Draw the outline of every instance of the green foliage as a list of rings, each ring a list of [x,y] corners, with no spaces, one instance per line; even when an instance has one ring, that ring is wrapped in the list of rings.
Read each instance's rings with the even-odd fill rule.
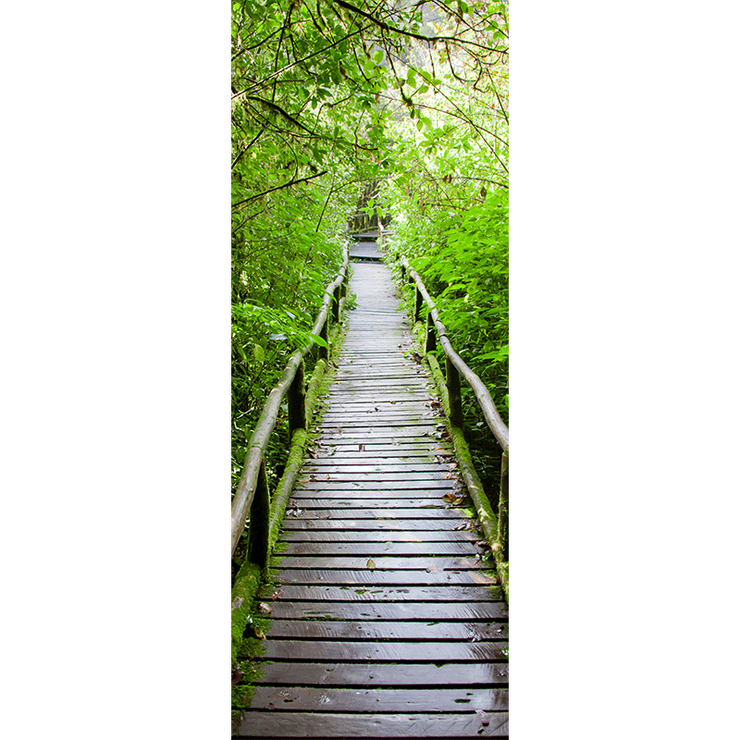
[[[493,258],[504,264],[502,226],[494,234],[484,222],[494,212],[500,217],[504,208],[497,192],[505,188],[507,171],[506,65],[508,32],[506,3],[457,2],[453,5],[433,2],[403,7],[360,0],[232,0],[232,38],[232,472],[237,482],[246,446],[267,394],[278,380],[290,352],[306,342],[325,287],[337,272],[348,219],[358,208],[360,194],[368,194],[367,211],[392,220],[414,258],[454,259],[462,274],[433,271],[431,262],[417,263],[440,288],[446,317],[478,360],[503,368],[505,310],[504,275],[482,269],[479,260]],[[267,465],[274,476],[287,433],[281,421],[272,443]],[[471,321],[458,326],[453,312],[476,305]],[[426,238],[436,245],[437,253],[419,248]],[[484,300],[486,291],[495,289],[498,297]],[[503,382],[498,371],[490,377],[496,385]]]

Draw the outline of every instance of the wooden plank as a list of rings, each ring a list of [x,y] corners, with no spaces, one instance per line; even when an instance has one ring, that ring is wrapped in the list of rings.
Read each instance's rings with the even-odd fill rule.
[[[327,450],[331,449],[336,454],[347,452],[357,455],[361,453],[365,455],[372,455],[378,453],[396,453],[402,455],[425,454],[453,454],[451,444],[445,440],[430,439],[419,442],[408,439],[388,442],[372,442],[364,443],[361,450],[357,443],[339,440],[332,441],[330,445],[325,445],[319,439],[317,451]]]
[[[291,516],[284,519],[282,526],[284,530],[341,530],[352,531],[356,530],[379,531],[427,531],[431,530],[452,531],[458,527],[468,524],[474,526],[473,520],[445,519],[438,518],[434,519],[362,519],[358,518],[350,519],[312,519],[298,518]],[[352,510],[351,515],[355,515],[357,510]],[[350,514],[348,510],[345,514]]]
[[[295,640],[268,639],[264,643],[265,651],[261,657],[266,660],[328,661],[336,662],[357,661],[424,662],[438,664],[454,662],[506,661],[508,653],[508,641],[474,642],[437,641],[429,640],[410,642],[345,641]]]
[[[334,444],[340,443],[350,444],[352,440],[357,439],[361,441],[366,439],[371,443],[377,440],[408,441],[419,442],[436,440],[435,434],[437,431],[434,424],[428,424],[410,427],[406,426],[391,427],[367,428],[356,429],[351,427],[345,431],[340,428],[322,428],[321,433],[321,438],[325,443]]]
[[[385,738],[470,737],[508,737],[508,712],[485,713],[488,724],[483,724],[480,716],[474,712],[463,714],[412,714],[294,713],[268,711],[246,711],[233,726],[234,738],[263,737],[276,738]]]
[[[293,492],[292,500],[296,501],[300,509],[304,500],[311,499],[319,495],[325,500],[343,500],[349,497],[362,496],[362,499],[389,499],[395,501],[395,505],[405,505],[401,500],[424,498],[444,503],[443,496],[450,492],[446,489],[433,489],[427,490],[421,489],[369,490],[365,489],[361,491],[344,489],[338,486],[334,487],[326,487],[319,491],[315,490],[310,491],[303,489]]]
[[[308,473],[298,482],[302,483],[331,481],[338,482],[352,482],[357,481],[361,482],[374,481],[399,481],[403,482],[416,481],[429,481],[452,480],[458,477],[450,471],[438,466],[436,470],[416,472],[407,471],[399,472],[346,472],[340,471],[321,473],[321,479],[318,478],[319,473]]]
[[[397,392],[389,390],[377,394],[373,394],[369,391],[355,394],[340,392],[329,392],[327,395],[330,401],[337,403],[369,403],[388,402],[392,404],[399,404],[405,402],[429,402],[432,400],[431,391]]]
[[[474,543],[465,541],[439,542],[398,542],[386,541],[365,543],[351,542],[323,542],[291,543],[284,549],[280,551],[280,555],[291,556],[315,555],[319,556],[342,555],[364,555],[368,556],[387,555],[399,556],[418,555],[465,555],[476,556],[481,552]]]
[[[509,667],[507,663],[472,663],[435,665],[431,664],[385,664],[293,663],[274,662],[259,664],[260,675],[253,683],[262,684],[300,686],[318,685],[325,686],[416,686],[435,685],[452,686],[456,684],[464,686],[489,685],[507,685],[509,681]]]
[[[508,626],[501,623],[401,621],[378,621],[371,623],[364,621],[310,621],[291,619],[271,619],[266,630],[268,641],[275,639],[316,640],[372,641],[385,640],[417,640],[425,642],[433,640],[468,641],[475,643],[486,641],[508,639]],[[370,605],[364,605],[368,610]]]
[[[283,569],[345,569],[358,570],[363,568],[383,570],[416,570],[420,569],[459,570],[489,568],[493,567],[492,563],[486,564],[474,557],[449,557],[445,556],[431,557],[418,556],[398,557],[377,555],[370,558],[363,556],[273,556],[271,563],[273,567],[279,567]],[[374,567],[368,564],[369,560],[373,563]]]
[[[322,419],[322,431],[329,432],[336,428],[344,431],[351,430],[363,430],[374,431],[383,429],[394,432],[401,429],[411,429],[417,427],[427,428],[436,426],[435,420],[429,417],[425,418],[411,412],[406,415],[390,417],[384,415],[380,412],[365,412],[364,418],[358,418],[358,414],[338,414]]]
[[[363,463],[359,463],[351,461],[321,461],[311,460],[309,464],[304,465],[302,471],[306,474],[319,474],[323,475],[331,474],[333,478],[335,474],[412,473],[417,474],[431,472],[445,474],[451,471],[448,464],[444,464],[432,462],[407,462],[401,463],[391,462],[379,464],[375,461],[370,461]]]
[[[270,578],[280,586],[295,584],[387,586],[454,585],[498,585],[498,579],[479,570],[461,570],[455,571],[435,570],[396,570],[392,571],[361,569],[363,570],[337,569],[292,569],[280,570],[272,568],[269,571]]]
[[[456,481],[451,478],[413,480],[388,480],[377,481],[369,480],[357,480],[351,481],[335,480],[334,484],[330,484],[331,479],[311,481],[309,477],[296,485],[296,490],[321,490],[326,487],[339,487],[349,490],[355,490],[359,491],[364,489],[381,490],[401,489],[405,490],[418,489],[452,489],[456,487]],[[337,483],[346,484],[341,486],[336,486]]]
[[[346,445],[326,447],[321,446],[314,448],[310,458],[311,464],[334,463],[342,462],[346,459],[362,464],[364,462],[388,462],[393,464],[407,461],[411,463],[418,462],[434,462],[437,456],[445,456],[451,454],[448,450],[430,444],[395,446],[389,449],[382,450],[360,447],[359,443],[355,445]]]
[[[342,495],[329,498],[294,497],[295,504],[299,509],[314,510],[336,509],[336,511],[368,508],[381,509],[395,509],[400,506],[407,508],[427,508],[431,510],[454,508],[454,505],[445,501],[438,491],[432,492],[428,495],[417,499],[404,497],[379,499],[374,497],[364,498],[364,492],[358,491],[356,492],[346,492]],[[394,492],[385,491],[386,497]],[[317,492],[313,495],[323,495],[324,492]]]
[[[436,620],[444,621],[499,620],[508,618],[508,611],[505,602],[443,603],[417,603],[336,602],[292,602],[281,598],[271,603],[270,618],[297,620],[320,618],[331,620],[372,620],[395,621],[405,620],[426,622]],[[498,632],[493,637],[498,640],[503,633]]]
[[[423,712],[427,713],[448,712],[468,712],[478,709],[488,712],[508,710],[508,690],[499,688],[415,689],[364,689],[342,688],[284,688],[260,686],[255,689],[250,706],[253,709],[330,712]]]
[[[288,602],[392,602],[422,602],[427,604],[463,602],[466,606],[476,602],[502,601],[503,597],[500,587],[480,587],[476,584],[464,586],[381,587],[295,585],[285,585],[278,588],[271,586],[263,586],[258,592],[258,598],[272,604],[284,600]]]
[[[453,468],[454,462],[454,457],[437,453],[437,456],[428,455],[424,457],[384,457],[374,454],[366,455],[362,457],[343,457],[338,459],[333,456],[322,458],[311,458],[305,461],[303,469],[307,472],[320,472],[331,473],[333,467],[343,470],[348,473],[357,472],[363,472],[363,470],[350,470],[350,468],[358,466],[367,470],[375,469],[379,471],[396,472],[407,470],[418,473],[428,469],[449,470]],[[357,455],[363,455],[364,451],[358,450]]]
[[[349,531],[321,530],[317,531],[301,530],[292,530],[283,532],[281,538],[281,542],[431,542],[476,541],[481,540],[472,531],[452,531],[442,530],[421,532],[417,531]]]
[[[335,508],[327,509],[289,509],[286,513],[286,519],[313,519],[317,520],[326,519],[341,519],[351,515],[355,519],[411,519],[415,518],[426,519],[463,519],[468,517],[464,510],[457,508],[443,509],[437,508],[421,507],[416,509],[410,508],[395,508],[351,509],[347,508],[340,510]]]

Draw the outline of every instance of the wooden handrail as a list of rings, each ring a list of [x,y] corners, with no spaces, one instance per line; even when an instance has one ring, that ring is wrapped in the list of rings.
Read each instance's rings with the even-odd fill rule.
[[[291,436],[296,423],[302,418],[305,424],[305,407],[299,408],[295,405],[306,403],[302,388],[293,388],[296,382],[304,384],[303,359],[316,343],[312,338],[309,343],[292,354],[278,383],[270,393],[249,442],[244,465],[232,506],[231,515],[231,552],[233,556],[256,497],[264,487],[264,497],[268,497],[264,472],[264,456],[271,433],[274,429],[283,399],[292,390],[289,396],[291,428]],[[333,319],[338,320],[338,305],[347,276],[349,257],[349,250],[345,244],[342,265],[336,278],[327,286],[321,306],[311,333],[324,339],[328,343],[328,319],[330,310],[334,304]],[[264,566],[266,557],[266,545],[269,533],[262,532],[258,539],[265,544],[255,554],[257,564]],[[267,515],[260,515],[260,521],[253,523],[259,530],[269,526],[269,501]],[[328,348],[319,345],[320,357],[328,358]],[[265,507],[260,504],[260,511]]]
[[[431,318],[436,332],[437,338],[448,360],[464,378],[475,394],[488,426],[503,451],[508,453],[509,447],[509,430],[501,418],[491,396],[486,386],[464,361],[454,349],[448,337],[446,328],[440,319],[438,311],[421,278],[415,270],[411,268],[406,257],[402,255],[401,262],[408,274],[414,281],[417,291],[414,320],[418,320],[420,316],[421,298],[428,308],[428,314]],[[427,331],[432,331],[430,326]]]

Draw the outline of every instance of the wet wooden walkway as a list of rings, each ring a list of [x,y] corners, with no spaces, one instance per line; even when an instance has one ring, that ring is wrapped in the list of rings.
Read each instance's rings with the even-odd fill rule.
[[[388,268],[379,263],[355,263],[350,292],[357,293],[357,308],[352,311],[336,377],[325,399],[318,440],[313,444],[284,520],[282,534],[270,573],[274,581],[259,594],[269,624],[251,706],[234,724],[235,737],[388,737],[392,738],[508,736],[508,612],[483,549],[454,459],[427,371],[414,358],[408,323],[399,306]]]

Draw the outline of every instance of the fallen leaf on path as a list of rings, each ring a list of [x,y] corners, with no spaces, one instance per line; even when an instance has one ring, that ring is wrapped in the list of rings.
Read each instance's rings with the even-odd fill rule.
[[[376,568],[376,565],[372,559],[368,559],[367,563],[366,565],[368,569],[373,570]]]

